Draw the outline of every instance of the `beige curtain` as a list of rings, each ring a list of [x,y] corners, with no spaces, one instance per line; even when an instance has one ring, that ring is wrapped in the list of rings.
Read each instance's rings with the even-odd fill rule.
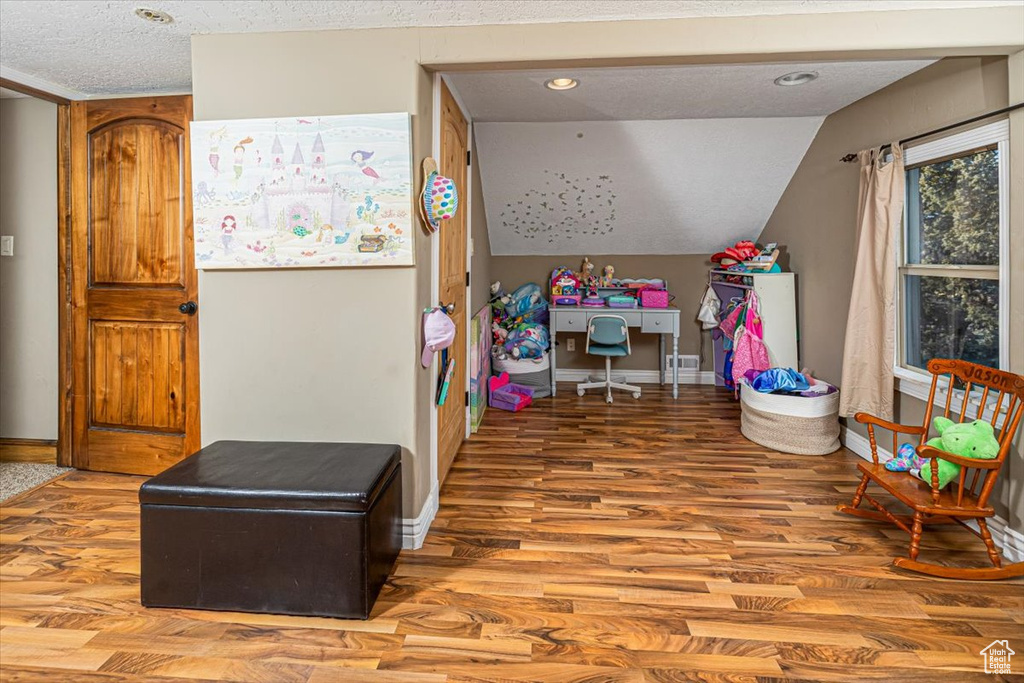
[[[905,182],[903,152],[898,143],[894,142],[891,147],[892,160],[885,160],[880,148],[859,152],[860,180],[857,257],[845,339],[839,413],[846,417],[862,411],[889,420],[893,418],[895,323],[894,313],[895,259],[895,244],[902,218]]]

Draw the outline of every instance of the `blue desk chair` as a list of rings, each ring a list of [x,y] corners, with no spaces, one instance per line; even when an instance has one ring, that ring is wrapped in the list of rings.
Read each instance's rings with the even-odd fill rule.
[[[611,357],[626,357],[631,354],[627,322],[621,315],[594,315],[589,321],[586,343],[586,354],[605,357],[606,372],[604,381],[581,383],[577,385],[577,394],[582,397],[587,389],[601,387],[607,389],[606,403],[613,403],[612,388],[631,391],[634,398],[640,398],[641,389],[635,386],[613,382],[611,374]]]

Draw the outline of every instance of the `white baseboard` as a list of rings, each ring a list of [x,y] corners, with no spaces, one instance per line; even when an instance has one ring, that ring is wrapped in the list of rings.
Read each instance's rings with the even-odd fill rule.
[[[646,384],[659,384],[660,370],[616,370],[613,365],[612,373],[613,377],[624,377],[627,383]],[[556,370],[556,380],[560,382],[587,382],[592,375],[603,376],[603,369],[583,369],[561,368]],[[714,385],[715,381],[714,371],[698,371],[680,370],[679,375],[679,383],[694,385]],[[671,382],[671,373],[667,372],[665,380],[667,384]]]
[[[857,432],[849,429],[845,426],[841,426],[841,440],[844,446],[855,453],[862,458],[868,461],[872,461],[869,440]],[[878,444],[877,451],[880,461],[886,462],[894,457],[892,453]]]
[[[1019,562],[1024,561],[1024,535],[1008,526],[1007,520],[997,515],[991,518],[988,525],[994,541],[1001,550],[1004,558],[1012,562]],[[872,461],[869,440],[858,433],[843,426],[841,430],[841,439],[844,446],[865,460]],[[878,445],[877,450],[880,462],[884,462],[892,458],[892,453]],[[977,525],[972,521],[967,523],[977,530]]]
[[[1007,526],[1007,521],[999,516],[995,516],[989,520],[988,525],[994,540],[1001,550],[1004,558],[1012,562],[1024,562],[1024,535],[1017,531]]]
[[[403,533],[403,549],[419,549],[423,544],[430,526],[437,512],[439,503],[439,490],[436,480],[431,491],[424,503],[418,516],[414,518],[406,518],[402,519]]]

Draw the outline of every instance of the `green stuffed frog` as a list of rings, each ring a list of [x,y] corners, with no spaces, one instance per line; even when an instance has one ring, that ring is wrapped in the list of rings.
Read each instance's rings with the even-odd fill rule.
[[[1000,447],[991,424],[981,420],[963,423],[957,423],[945,417],[936,417],[932,423],[940,435],[927,441],[927,445],[965,458],[992,459],[996,458]],[[949,482],[958,477],[961,467],[954,463],[939,459],[938,464],[939,489],[944,488]],[[920,470],[920,478],[927,483],[931,484],[931,460],[927,460]]]

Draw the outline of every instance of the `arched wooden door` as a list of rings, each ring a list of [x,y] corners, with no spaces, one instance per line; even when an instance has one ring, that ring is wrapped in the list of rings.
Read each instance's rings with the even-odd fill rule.
[[[197,277],[194,270],[188,128],[191,117],[191,96],[73,102],[71,111],[72,283],[71,361],[72,371],[72,465],[84,469],[154,475],[199,448],[199,417]]]

